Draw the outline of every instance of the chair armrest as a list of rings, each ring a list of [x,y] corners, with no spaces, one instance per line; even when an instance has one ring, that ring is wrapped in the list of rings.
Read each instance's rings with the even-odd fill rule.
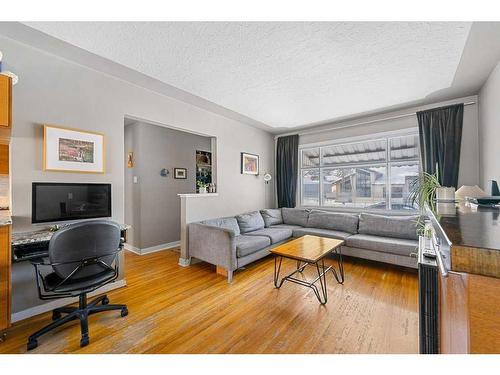
[[[212,264],[224,267],[231,271],[236,269],[236,255],[235,234],[233,230],[196,223],[191,223],[188,227],[188,251],[190,257],[194,257]]]

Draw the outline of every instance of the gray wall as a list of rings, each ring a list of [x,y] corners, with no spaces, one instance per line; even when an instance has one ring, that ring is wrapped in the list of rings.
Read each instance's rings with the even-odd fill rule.
[[[154,92],[98,72],[0,35],[0,45],[4,56],[3,61],[4,69],[16,72],[21,80],[13,89],[12,178],[12,193],[13,231],[18,232],[40,228],[31,225],[31,182],[36,181],[100,182],[112,183],[112,214],[114,221],[125,222],[124,176],[124,116],[142,119],[176,128],[217,137],[218,183],[218,195],[214,204],[225,207],[234,214],[248,210],[262,208],[266,201],[266,191],[262,179],[240,174],[240,152],[245,151],[260,155],[261,171],[271,171],[273,167],[274,141],[270,133],[212,113],[181,101]],[[92,174],[46,172],[42,171],[42,127],[43,123],[106,133],[106,174]],[[36,296],[32,268],[14,266],[13,295],[13,313],[42,304]]]
[[[500,133],[500,62],[493,71],[479,93],[479,123],[480,157],[480,181],[486,192],[490,193],[490,187],[488,181],[492,179],[500,182],[500,149],[499,145]]]
[[[133,168],[125,168],[125,222],[134,223],[128,243],[140,250],[147,248],[180,241],[180,200],[177,194],[184,193],[196,193],[196,150],[211,151],[211,138],[144,123],[135,123],[125,127],[125,152],[134,151],[135,164]],[[187,168],[187,179],[173,179],[174,167]],[[167,169],[172,173],[167,177],[160,176],[160,171],[163,167]],[[133,184],[133,176],[137,176],[139,183]]]
[[[470,96],[424,106],[409,108],[409,109],[385,113],[380,115],[360,118],[347,122],[318,127],[306,130],[329,129],[333,129],[321,133],[301,135],[299,141],[301,145],[338,139],[372,134],[403,129],[417,128],[418,124],[416,116],[405,117],[386,121],[382,121],[370,124],[340,129],[335,128],[372,120],[398,116],[399,115],[418,111],[457,103],[472,102],[478,102],[477,96]],[[472,185],[479,184],[479,150],[478,127],[478,104],[465,106],[464,111],[462,142],[458,185]]]

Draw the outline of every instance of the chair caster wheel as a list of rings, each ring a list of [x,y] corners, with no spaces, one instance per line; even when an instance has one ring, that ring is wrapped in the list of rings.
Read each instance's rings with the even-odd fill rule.
[[[127,308],[123,308],[121,311],[121,317],[124,317],[128,315],[128,310]]]
[[[108,305],[110,301],[109,300],[107,297],[104,297],[102,301],[101,300],[102,305]]]
[[[59,312],[53,311],[52,315],[52,319],[53,321],[57,320],[61,318],[61,313]]]
[[[80,347],[84,347],[88,345],[89,343],[89,339],[88,334],[87,336],[83,336],[80,341]]]
[[[30,339],[27,344],[27,350],[29,351],[34,349],[37,348],[38,344],[37,340],[35,339]]]

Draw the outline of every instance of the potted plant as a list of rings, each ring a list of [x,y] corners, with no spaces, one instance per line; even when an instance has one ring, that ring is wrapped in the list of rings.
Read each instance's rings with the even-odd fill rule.
[[[425,215],[425,207],[428,206],[435,213],[435,208],[436,190],[441,187],[438,177],[438,174],[431,174],[423,172],[420,178],[414,181],[411,185],[409,195],[409,199],[413,207],[418,207],[420,215],[417,224],[417,233],[420,235],[425,235],[425,223],[424,219]]]
[[[198,192],[203,194],[206,193],[207,193],[207,184],[199,180],[197,181],[198,191]]]

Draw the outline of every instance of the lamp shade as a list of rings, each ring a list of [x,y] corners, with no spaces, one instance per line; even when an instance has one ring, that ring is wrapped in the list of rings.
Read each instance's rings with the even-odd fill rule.
[[[464,199],[467,197],[471,197],[475,198],[484,197],[488,195],[481,189],[481,188],[476,185],[473,186],[463,185],[456,191],[455,195],[456,199]]]

